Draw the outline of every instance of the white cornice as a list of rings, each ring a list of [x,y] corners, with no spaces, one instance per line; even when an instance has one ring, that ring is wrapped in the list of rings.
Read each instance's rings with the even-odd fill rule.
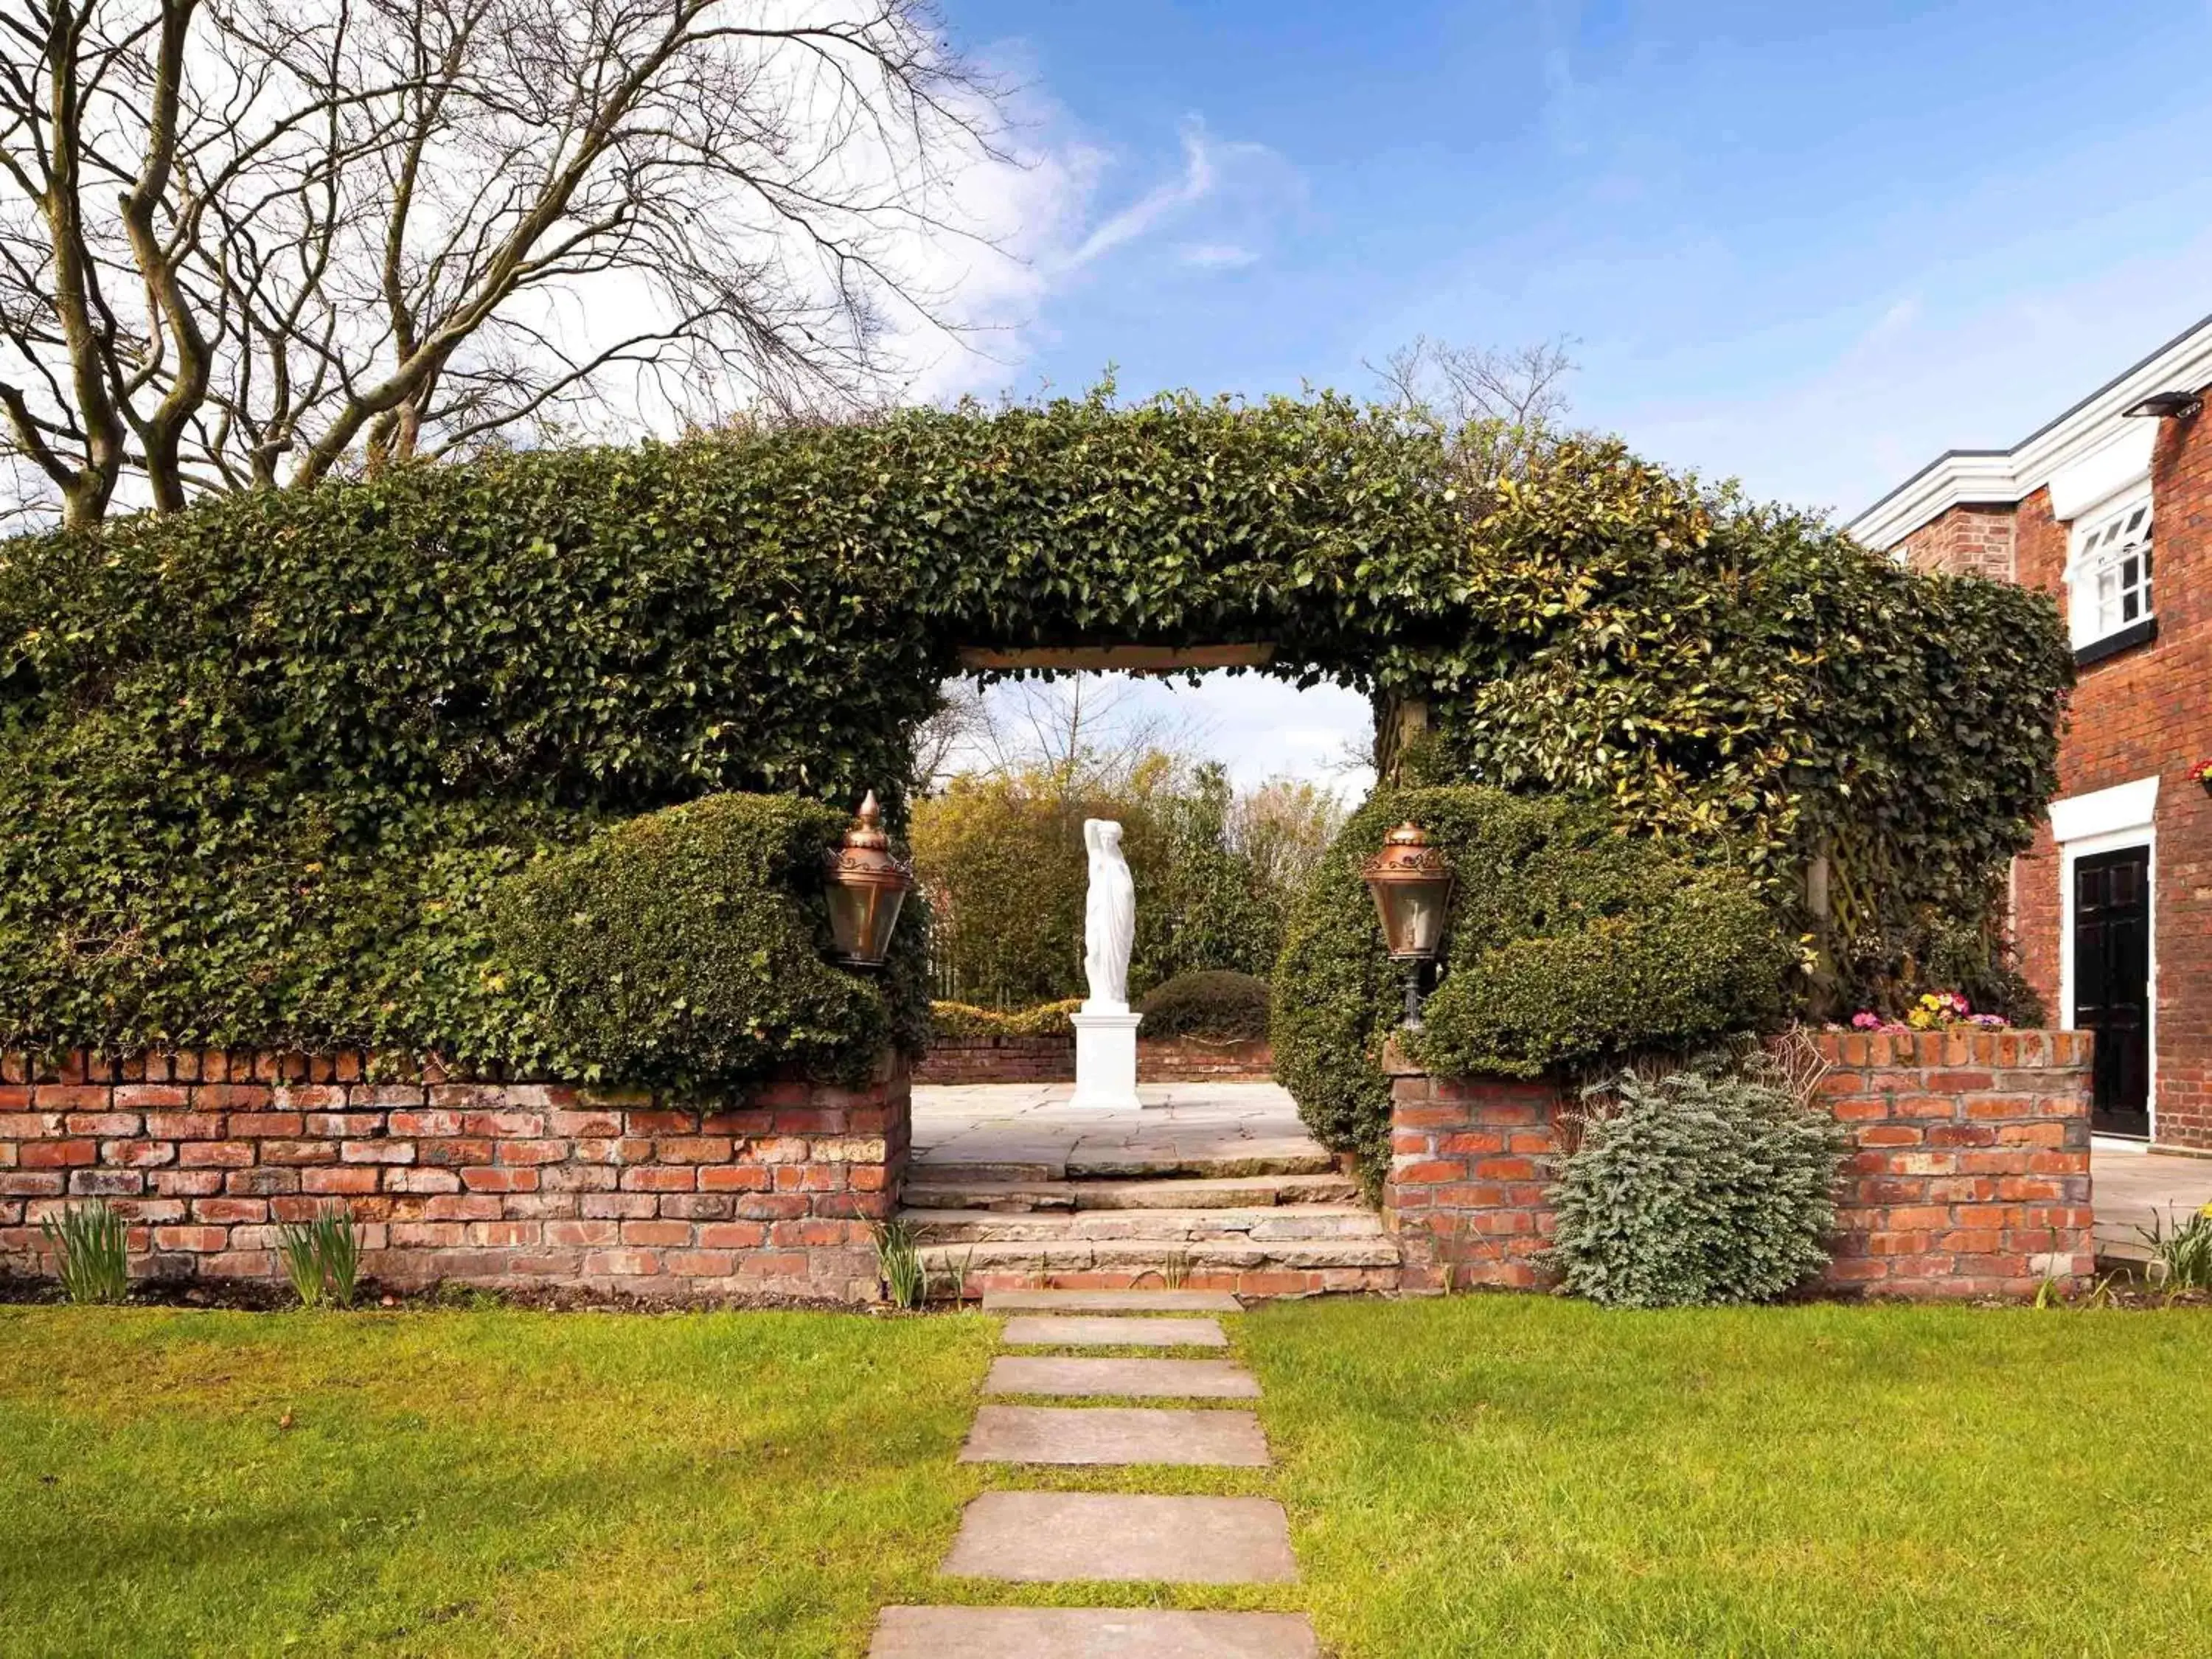
[[[1854,518],[1844,527],[1854,538],[1878,550],[1887,550],[1954,506],[1971,503],[2013,504],[2049,483],[2052,474],[2114,443],[2133,421],[2123,412],[2156,392],[2197,392],[2212,386],[2212,317],[2207,317],[2008,451],[1949,451]]]

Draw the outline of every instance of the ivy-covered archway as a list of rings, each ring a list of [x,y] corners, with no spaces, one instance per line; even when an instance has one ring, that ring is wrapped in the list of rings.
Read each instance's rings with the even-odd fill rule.
[[[1704,836],[1778,882],[1825,867],[1844,947],[1879,954],[1928,911],[1975,916],[2048,795],[2067,655],[2048,600],[2015,588],[1909,574],[1809,520],[1705,489],[1603,442],[1561,442],[1515,477],[1493,477],[1444,434],[1331,397],[1244,404],[1181,398],[1124,408],[1100,398],[991,410],[909,411],[874,424],[725,434],[672,446],[506,454],[7,543],[0,560],[0,1042],[495,1044],[510,997],[480,926],[487,892],[513,868],[617,820],[719,791],[789,792],[841,802],[903,778],[911,733],[950,673],[1023,672],[1071,650],[1226,651],[1259,672],[1353,684],[1389,709],[1425,710],[1424,775],[1593,794],[1652,833]]]

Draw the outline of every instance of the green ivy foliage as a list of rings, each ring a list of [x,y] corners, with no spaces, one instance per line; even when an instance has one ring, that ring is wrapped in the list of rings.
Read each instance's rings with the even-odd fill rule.
[[[1380,791],[1349,819],[1297,907],[1273,983],[1274,1066],[1312,1132],[1330,1147],[1357,1152],[1370,1171],[1387,1167],[1390,1088],[1380,1063],[1384,1042],[1397,1034],[1410,1058],[1437,1073],[1538,1075],[1662,1047],[1677,1047],[1755,1025],[1776,1014],[1794,954],[1769,910],[1729,861],[1695,862],[1687,846],[1625,833],[1605,805],[1568,796],[1526,797],[1484,787],[1445,787]],[[1456,877],[1439,983],[1424,1007],[1425,1030],[1401,1034],[1402,977],[1386,958],[1379,923],[1359,870],[1394,823],[1416,821],[1451,861]]]
[[[1790,882],[1817,851],[1838,872],[1838,971],[1874,973],[1916,918],[1986,900],[2005,854],[2027,842],[2051,784],[2066,653],[2047,599],[1991,584],[1917,579],[1805,520],[1752,509],[1597,441],[1545,447],[1510,481],[1473,478],[1439,433],[1331,397],[1241,404],[1178,396],[1127,408],[1103,394],[1030,406],[907,411],[868,425],[737,432],[667,446],[524,453],[215,500],[185,512],[0,543],[0,1038],[52,1047],[194,1041],[316,1047],[358,1040],[507,1054],[551,1045],[483,944],[479,909],[499,876],[624,819],[720,792],[791,793],[845,807],[873,786],[899,821],[912,732],[963,647],[1266,641],[1281,672],[1430,702],[1448,775],[1522,790],[1576,788],[1660,833],[1724,830],[1760,879]]]
[[[617,823],[581,845],[549,855],[501,883],[491,899],[490,939],[560,1044],[564,1067],[584,1076],[678,1090],[716,1087],[795,1064],[818,1076],[857,1079],[887,1047],[918,1053],[926,1037],[924,918],[902,915],[891,960],[876,975],[830,966],[829,920],[817,872],[846,821],[842,813],[792,798],[720,794]]]
[[[1826,1239],[1834,1223],[1834,1188],[1847,1136],[1829,1115],[1806,1108],[1784,1090],[1714,1064],[1647,1079],[1627,1073],[1589,1096],[1578,1146],[1563,1161],[1559,1182],[1549,1193],[1558,1219],[1550,1259],[1562,1272],[1565,1289],[1606,1305],[1642,1308],[1771,1301],[1796,1287],[1827,1263]]]

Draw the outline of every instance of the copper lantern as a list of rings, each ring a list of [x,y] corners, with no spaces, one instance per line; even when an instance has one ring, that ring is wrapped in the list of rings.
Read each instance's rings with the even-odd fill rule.
[[[836,959],[848,966],[877,969],[885,961],[904,897],[915,883],[911,870],[890,852],[889,836],[881,826],[881,810],[875,793],[870,790],[840,846],[829,855],[826,889]]]
[[[1388,833],[1382,850],[1364,862],[1361,875],[1374,898],[1390,958],[1407,964],[1406,1024],[1410,1029],[1419,1030],[1422,975],[1440,953],[1455,878],[1449,861],[1417,824],[1407,821]]]

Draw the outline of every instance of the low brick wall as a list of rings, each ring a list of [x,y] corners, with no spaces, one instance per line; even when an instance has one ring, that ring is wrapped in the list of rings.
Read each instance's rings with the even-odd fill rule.
[[[1813,1035],[1833,1067],[1823,1092],[1855,1143],[1844,1167],[1827,1290],[1917,1297],[2029,1295],[2049,1273],[2076,1279],[2093,1271],[2094,1228],[2089,1169],[2089,1035],[2051,1030]],[[1540,1260],[1554,1220],[1544,1196],[1558,1143],[1561,1101],[1553,1085],[1492,1077],[1432,1078],[1393,1055],[1392,1165],[1384,1188],[1384,1222],[1405,1248],[1404,1289],[1432,1291],[1486,1285],[1532,1289],[1549,1282]]]
[[[927,1085],[1073,1082],[1074,1079],[1074,1040],[1072,1035],[1055,1036],[989,1036],[942,1038],[934,1042],[915,1068],[914,1081]],[[1272,1048],[1267,1042],[1222,1042],[1194,1038],[1148,1039],[1140,1036],[1137,1048],[1139,1082],[1266,1081],[1273,1077]]]
[[[938,1037],[915,1066],[914,1080],[922,1085],[957,1085],[1072,1082],[1074,1075],[1073,1036],[991,1036]]]
[[[894,1208],[908,1148],[908,1082],[904,1065],[887,1060],[867,1085],[843,1090],[794,1079],[769,1082],[736,1103],[694,1103],[636,1091],[449,1079],[433,1068],[392,1079],[363,1057],[188,1053],[76,1063],[34,1073],[15,1056],[0,1057],[0,1273],[48,1271],[40,1219],[71,1198],[107,1197],[129,1222],[134,1273],[162,1278],[280,1279],[276,1226],[342,1201],[363,1229],[365,1273],[397,1286],[451,1279],[497,1286],[556,1285],[696,1297],[769,1292],[865,1303],[878,1293],[869,1224]]]

